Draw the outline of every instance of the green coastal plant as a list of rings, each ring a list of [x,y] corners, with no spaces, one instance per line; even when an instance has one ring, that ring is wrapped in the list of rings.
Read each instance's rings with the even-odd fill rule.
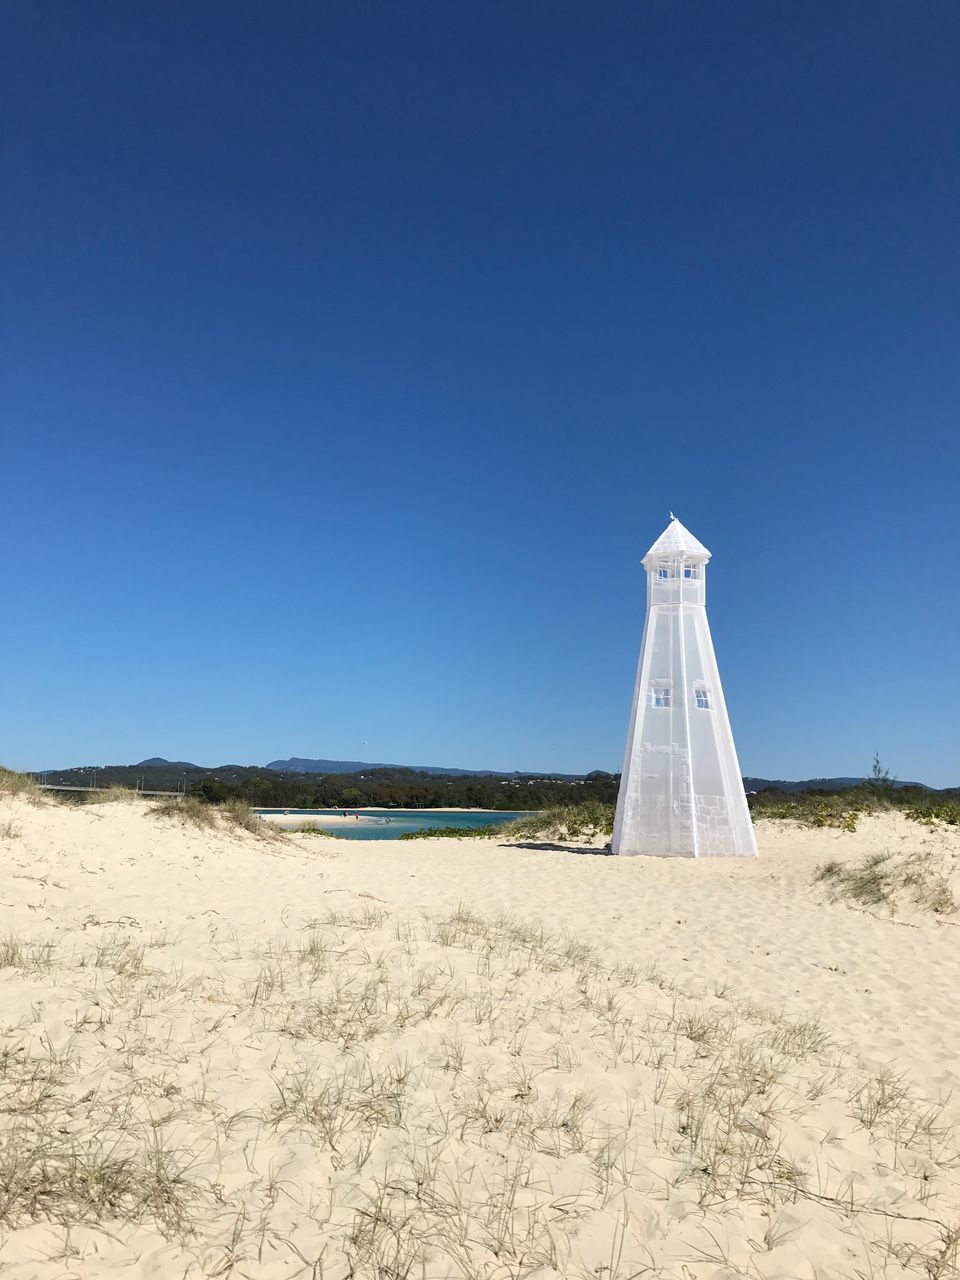
[[[285,834],[315,836],[320,836],[330,839],[342,840],[349,838],[310,820],[299,826],[287,829]],[[265,823],[264,826],[273,827],[273,824]],[[275,831],[280,829],[274,827]]]
[[[869,789],[878,797],[889,797],[896,789],[896,779],[882,763],[878,753],[875,753],[870,775],[863,780],[863,785]]]
[[[550,808],[503,825],[496,829],[496,834],[503,839],[544,838],[563,839],[593,838],[612,835],[615,812],[614,805],[594,801],[583,804]]]
[[[931,798],[925,801],[919,801],[906,810],[906,815],[909,819],[931,826],[937,822],[941,822],[951,825],[960,826],[960,799],[941,800],[937,798]]]
[[[615,810],[613,804],[591,801],[577,805],[559,806],[533,813],[510,822],[479,827],[464,827],[452,826],[429,829],[425,828],[399,836],[402,841],[433,838],[522,840],[527,839],[560,839],[565,840],[588,839],[612,835]]]
[[[432,838],[492,838],[501,834],[504,828],[503,824],[494,824],[481,827],[463,826],[449,826],[434,828],[423,828],[402,834],[398,839],[405,840],[412,840]]]

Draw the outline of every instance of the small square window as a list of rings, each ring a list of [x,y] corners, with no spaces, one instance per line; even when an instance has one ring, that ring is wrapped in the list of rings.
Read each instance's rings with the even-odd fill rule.
[[[683,576],[685,580],[696,580],[700,578],[699,567],[697,564],[685,564],[683,570]]]
[[[653,693],[653,706],[657,708],[669,708],[672,704],[672,690],[666,686],[659,686],[654,688]]]
[[[664,564],[657,567],[657,580],[662,582],[676,578],[677,574],[676,567],[671,564]]]
[[[698,709],[711,709],[710,695],[708,690],[703,688],[696,688],[695,695],[696,705]]]

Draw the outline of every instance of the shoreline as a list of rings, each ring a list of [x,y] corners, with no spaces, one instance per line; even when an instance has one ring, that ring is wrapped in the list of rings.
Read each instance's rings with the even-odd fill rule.
[[[498,815],[502,813],[504,822],[513,820],[517,812],[526,813],[530,811],[504,811],[447,807],[432,809],[389,809],[370,807],[349,807],[345,810],[273,810],[269,811],[257,810],[262,820],[281,829],[295,832],[309,823],[331,831],[359,826],[386,826],[396,821],[398,827],[404,826],[422,814],[481,814]],[[449,825],[455,826],[455,821]]]
[[[500,810],[476,807],[441,806],[420,808],[390,808],[383,806],[334,806],[324,809],[299,809],[264,806],[254,806],[255,811],[267,816],[274,814],[281,815],[308,814],[312,813],[325,815],[346,811],[349,815],[358,812],[409,814],[428,813],[525,813],[538,812],[534,810]]]

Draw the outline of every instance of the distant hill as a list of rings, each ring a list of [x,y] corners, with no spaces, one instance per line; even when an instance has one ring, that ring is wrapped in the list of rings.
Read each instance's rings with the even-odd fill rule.
[[[369,788],[374,783],[427,790],[436,803],[459,804],[465,788],[483,787],[490,796],[490,787],[528,790],[534,782],[556,783],[549,803],[574,802],[576,789],[602,788],[615,798],[619,776],[599,769],[585,775],[521,771],[471,770],[450,767],[385,765],[368,762],[290,757],[263,765],[235,765],[201,766],[190,762],[151,757],[132,765],[89,765],[46,771],[47,782],[90,786],[95,772],[97,784],[172,790],[212,781],[234,788],[258,789],[264,793],[283,780],[301,791],[306,787],[314,791],[329,779],[328,790],[346,785]],[[773,788],[789,793],[812,791],[842,791],[861,784],[861,777],[839,777],[790,780],[745,777],[742,782],[747,793]],[[896,787],[935,791],[923,783],[898,781]]]
[[[284,759],[267,763],[266,768],[284,773],[349,774],[399,769],[434,776],[465,777],[548,777],[571,781],[583,778],[582,774],[564,774],[545,771],[506,771],[491,769],[476,770],[448,767],[396,764],[338,760],[299,758]]]
[[[142,761],[131,767],[138,768],[154,768],[158,767],[179,769],[186,770],[192,770],[200,767],[190,762],[180,761],[169,761],[161,757],[154,757]]]
[[[742,781],[747,792],[774,788],[790,793],[798,793],[810,791],[840,791],[859,786],[865,781],[862,777],[842,777],[811,779],[799,781],[775,780],[746,777]],[[922,783],[902,781],[897,780],[894,785],[899,788],[917,788],[928,791],[933,789]]]

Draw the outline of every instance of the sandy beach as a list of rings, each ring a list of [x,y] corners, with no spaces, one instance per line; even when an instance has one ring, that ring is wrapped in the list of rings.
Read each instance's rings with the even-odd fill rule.
[[[862,819],[855,833],[759,823],[759,860],[621,859],[549,842],[505,845],[490,840],[354,841],[190,827],[135,802],[74,807],[0,799],[0,1272],[14,1280],[101,1276],[424,1277],[757,1280],[956,1276],[960,1217],[956,1095],[960,1086],[960,916],[936,915],[907,900],[893,913],[836,900],[815,869],[832,858],[849,865],[882,851],[934,870],[960,894],[960,831],[919,825],[895,813]]]

